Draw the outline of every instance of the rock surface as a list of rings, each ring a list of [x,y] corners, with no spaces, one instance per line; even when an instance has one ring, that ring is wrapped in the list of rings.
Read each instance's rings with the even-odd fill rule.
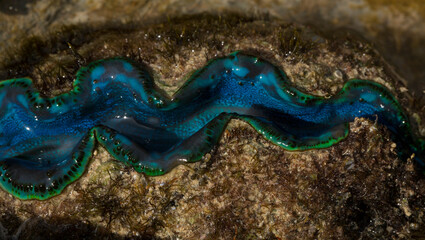
[[[233,120],[229,125],[216,149],[199,162],[180,166],[164,176],[147,178],[113,160],[103,148],[98,148],[87,172],[60,195],[46,201],[21,201],[0,190],[0,239],[79,239],[84,237],[88,239],[366,239],[385,239],[424,238],[425,179],[414,171],[412,162],[398,159],[386,129],[362,118],[350,124],[350,134],[344,141],[329,148],[300,152],[285,151],[265,140],[244,122]],[[226,55],[236,50],[244,50],[262,56],[284,69],[295,86],[308,93],[325,96],[334,95],[349,78],[362,78],[378,82],[389,88],[404,106],[424,136],[425,130],[423,107],[377,53],[373,46],[363,41],[355,34],[346,34],[336,38],[307,27],[288,23],[262,12],[249,15],[223,14],[219,17],[207,14],[173,18],[163,21],[155,18],[164,13],[192,14],[206,8],[207,4],[200,1],[188,7],[179,1],[135,2],[124,4],[70,1],[62,5],[53,1],[37,1],[12,15],[5,9],[0,17],[9,21],[0,21],[5,30],[0,36],[3,54],[0,58],[0,79],[30,75],[44,95],[53,95],[69,90],[75,73],[79,66],[98,59],[117,56],[125,56],[147,65],[152,70],[159,86],[172,95],[184,82],[188,75],[214,57]],[[387,8],[377,1],[367,7]],[[113,13],[120,16],[105,24]],[[276,4],[264,3],[264,8],[271,8]],[[297,8],[293,1],[286,9]],[[154,20],[141,23],[137,21],[145,18]],[[122,10],[116,13],[115,9],[121,6]],[[65,24],[78,24],[61,28]]]

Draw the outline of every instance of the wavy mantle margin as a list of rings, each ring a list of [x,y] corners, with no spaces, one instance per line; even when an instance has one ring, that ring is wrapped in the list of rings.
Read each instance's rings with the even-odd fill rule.
[[[73,90],[52,98],[43,98],[33,86],[31,78],[10,79],[0,82],[0,187],[20,199],[46,199],[59,194],[65,187],[80,177],[85,170],[97,143],[103,146],[113,157],[138,171],[152,176],[163,174],[179,164],[198,161],[217,143],[229,120],[235,118],[246,121],[268,140],[289,151],[328,147],[344,139],[349,134],[348,123],[356,117],[362,117],[378,121],[389,129],[393,141],[397,143],[398,156],[404,160],[414,154],[414,162],[420,171],[424,169],[424,140],[413,135],[408,118],[392,94],[381,85],[370,81],[355,79],[348,81],[340,92],[331,98],[326,98],[305,94],[292,87],[283,71],[261,58],[236,52],[225,57],[212,60],[204,67],[196,71],[171,99],[156,86],[151,75],[128,59],[116,58],[96,61],[80,69],[73,84]]]

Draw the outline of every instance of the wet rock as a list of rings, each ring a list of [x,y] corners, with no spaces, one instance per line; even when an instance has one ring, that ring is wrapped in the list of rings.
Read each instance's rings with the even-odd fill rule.
[[[113,160],[104,149],[99,148],[86,173],[60,195],[45,201],[19,201],[4,191],[0,191],[0,236],[23,239],[42,239],[47,236],[53,239],[74,239],[86,236],[91,239],[284,239],[330,239],[383,238],[424,237],[425,179],[415,172],[410,160],[398,159],[386,129],[363,119],[357,119],[350,126],[350,134],[344,141],[329,148],[298,152],[288,152],[266,141],[244,122],[232,120],[215,151],[207,155],[201,162],[179,166],[165,176],[149,177],[137,173]],[[157,83],[171,95],[184,83],[186,76],[213,58],[238,50],[244,50],[262,56],[285,70],[293,84],[307,92],[328,97],[339,90],[346,80],[344,76],[366,78],[383,84],[393,91],[410,113],[415,113],[415,123],[424,131],[424,112],[419,111],[409,92],[400,90],[404,85],[385,70],[385,65],[370,44],[346,36],[343,40],[330,38],[302,25],[289,24],[263,15],[246,17],[231,14],[219,17],[204,15],[171,19],[164,22],[146,24],[92,25],[67,27],[52,35],[30,37],[17,48],[0,57],[0,75],[8,78],[23,74],[31,76],[45,95],[52,95],[69,90],[76,71],[81,63],[114,56],[126,56],[146,65],[155,73]]]

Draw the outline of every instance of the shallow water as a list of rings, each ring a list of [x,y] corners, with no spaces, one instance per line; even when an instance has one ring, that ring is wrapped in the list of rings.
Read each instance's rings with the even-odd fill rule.
[[[0,191],[0,239],[5,225],[7,233],[25,239],[51,232],[55,236],[62,236],[67,230],[70,236],[86,233],[97,238],[136,238],[141,235],[146,238],[171,239],[178,237],[185,239],[244,239],[248,238],[271,239],[281,238],[304,239],[308,238],[323,239],[336,238],[341,239],[389,237],[396,238],[424,236],[422,221],[425,207],[425,182],[414,173],[411,162],[404,163],[396,158],[394,143],[389,140],[388,132],[379,130],[374,123],[358,119],[349,126],[351,132],[346,140],[330,148],[300,152],[288,152],[268,143],[247,126],[237,122],[226,130],[216,152],[207,155],[202,162],[187,165],[161,177],[149,178],[118,165],[104,149],[98,148],[86,174],[75,184],[69,186],[62,194],[47,201],[20,201]],[[147,36],[131,35],[150,43],[157,52],[144,51],[139,60],[151,66],[160,77],[155,78],[166,91],[173,93],[184,80],[183,75],[200,67],[217,52],[225,52],[236,49],[257,46],[271,51],[270,58],[291,75],[295,85],[310,93],[325,96],[334,95],[347,79],[359,76],[384,84],[399,96],[404,107],[412,107],[406,96],[415,91],[416,99],[423,98],[423,82],[425,69],[421,65],[424,53],[425,26],[422,9],[412,4],[421,1],[410,1],[402,6],[396,1],[341,1],[337,4],[332,0],[307,1],[191,1],[124,1],[40,0],[33,3],[22,1],[2,1],[0,9],[0,51],[11,50],[30,35],[51,36],[56,29],[69,24],[82,25],[88,23],[99,26],[108,21],[124,25],[134,22],[159,27]],[[275,18],[309,25],[329,36],[334,36],[342,52],[349,49],[351,53],[341,52],[341,58],[328,46],[309,62],[299,57],[291,63],[292,54],[276,54],[273,37],[245,36],[228,44],[224,38],[204,50],[202,45],[184,43],[183,50],[163,47],[163,34],[157,34],[170,29],[149,23],[163,21],[177,15],[189,15],[205,12],[217,13],[225,10],[241,13],[276,22]],[[90,46],[75,47],[77,53],[97,59],[128,51],[116,50],[107,37],[98,36]],[[381,63],[363,67],[367,62],[367,57],[376,57],[363,45],[352,44],[352,37],[369,40],[387,61],[387,69],[381,72]],[[63,50],[60,54],[50,56],[53,62],[73,56],[72,52]],[[260,33],[264,25],[259,21],[246,25]],[[405,92],[400,81],[408,83],[409,91]],[[231,38],[237,35],[227,31],[225,37]],[[41,63],[33,61],[44,70],[49,68]],[[225,45],[224,49],[209,49]],[[76,36],[75,42],[85,38]],[[66,82],[58,87],[69,87]],[[199,38],[188,39],[196,43]],[[360,59],[363,52],[366,60]],[[354,59],[343,59],[355,55]],[[39,54],[38,48],[32,54]],[[323,71],[324,75],[314,76]]]
[[[313,26],[329,35],[342,36],[347,31],[374,44],[376,48],[384,57],[388,61],[390,69],[394,68],[394,75],[406,82],[410,90],[415,93],[416,98],[423,98],[425,89],[425,69],[422,61],[425,56],[425,9],[421,0],[412,0],[405,3],[397,1],[359,0],[352,0],[338,1],[338,5],[332,0],[306,1],[283,0],[275,1],[270,0],[262,1],[237,1],[221,0],[199,1],[121,1],[107,2],[72,0],[63,1],[41,0],[31,3],[25,0],[17,1],[2,1],[0,9],[0,19],[4,19],[0,24],[1,31],[0,36],[0,49],[11,47],[10,40],[17,36],[11,43],[18,41],[21,35],[40,34],[60,25],[67,24],[79,24],[89,22],[98,23],[108,21],[113,16],[115,22],[148,21],[179,15],[189,15],[203,12],[218,13],[222,11],[228,11],[250,15],[267,15],[291,22],[296,22]]]

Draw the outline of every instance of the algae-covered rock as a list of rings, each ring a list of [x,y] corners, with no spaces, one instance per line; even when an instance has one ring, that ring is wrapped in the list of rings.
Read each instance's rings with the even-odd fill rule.
[[[45,201],[21,201],[2,190],[0,194],[0,238],[39,239],[325,239],[395,239],[424,237],[425,179],[415,171],[411,160],[399,159],[386,129],[369,120],[357,119],[350,126],[350,134],[345,140],[329,148],[297,152],[286,151],[264,139],[243,121],[232,120],[216,148],[199,162],[179,166],[163,176],[147,177],[117,162],[103,148],[98,147],[85,174],[61,194]],[[147,66],[152,72],[158,85],[172,95],[185,81],[191,72],[205,65],[208,60],[240,50],[259,55],[285,70],[294,86],[308,93],[324,96],[331,96],[340,90],[344,82],[351,78],[369,79],[384,85],[393,92],[412,118],[419,131],[424,131],[424,113],[418,100],[414,98],[400,79],[389,71],[380,56],[371,45],[352,34],[332,38],[306,26],[288,23],[264,14],[249,15],[227,14],[217,15],[202,14],[188,17],[170,18],[164,21],[158,20],[148,23],[118,22],[76,24],[49,31],[46,35],[29,36],[12,48],[5,48],[5,54],[0,57],[0,75],[2,79],[23,76],[31,76],[43,94],[50,96],[69,90],[78,68],[94,60],[118,56],[127,57]]]

